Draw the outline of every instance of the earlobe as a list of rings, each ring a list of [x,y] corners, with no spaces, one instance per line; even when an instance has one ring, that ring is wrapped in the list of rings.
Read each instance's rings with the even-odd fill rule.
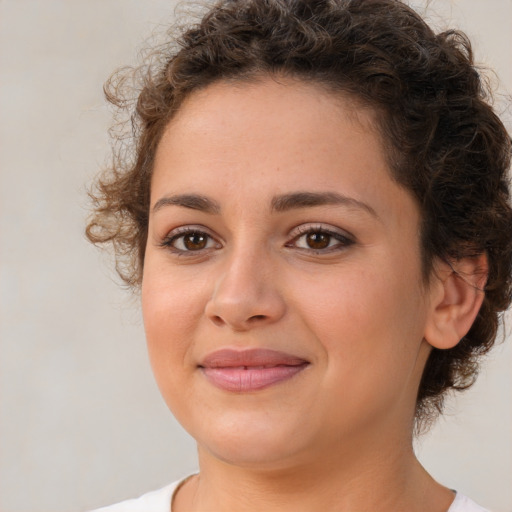
[[[476,257],[464,258],[450,262],[438,262],[431,286],[431,309],[426,323],[425,336],[426,341],[434,348],[443,349],[453,348],[467,334],[477,315],[484,298],[484,289],[488,274],[488,264],[486,255],[482,254]]]

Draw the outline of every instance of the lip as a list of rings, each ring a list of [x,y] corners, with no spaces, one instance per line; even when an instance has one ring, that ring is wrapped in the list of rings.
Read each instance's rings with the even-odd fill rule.
[[[307,360],[291,354],[267,349],[251,349],[245,350],[223,349],[207,355],[198,366],[209,382],[222,390],[241,393],[261,390],[288,380],[304,370],[310,364]]]

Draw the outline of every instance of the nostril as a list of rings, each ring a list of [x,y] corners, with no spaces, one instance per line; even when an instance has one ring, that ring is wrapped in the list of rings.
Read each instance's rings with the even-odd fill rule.
[[[267,318],[265,315],[254,315],[249,318],[249,321],[258,321],[263,320]]]
[[[216,315],[211,317],[212,322],[216,325],[219,326],[223,325],[224,323],[223,319],[220,316]]]

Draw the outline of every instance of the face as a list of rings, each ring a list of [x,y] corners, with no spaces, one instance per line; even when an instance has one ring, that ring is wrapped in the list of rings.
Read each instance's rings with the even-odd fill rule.
[[[283,466],[345,450],[359,441],[369,446],[388,436],[409,435],[419,380],[428,352],[423,339],[430,304],[421,277],[418,210],[410,194],[392,180],[371,112],[309,84],[264,80],[251,84],[215,84],[190,96],[167,128],[158,148],[151,188],[151,209],[142,288],[143,313],[151,362],[160,390],[173,413],[210,457],[246,466]]]

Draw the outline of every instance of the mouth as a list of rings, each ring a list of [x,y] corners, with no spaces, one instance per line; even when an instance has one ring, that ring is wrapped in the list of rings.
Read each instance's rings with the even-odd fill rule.
[[[265,349],[236,350],[228,349],[222,349],[208,355],[198,366],[209,382],[222,390],[239,393],[261,390],[288,380],[304,370],[310,363],[304,359],[291,354]]]

